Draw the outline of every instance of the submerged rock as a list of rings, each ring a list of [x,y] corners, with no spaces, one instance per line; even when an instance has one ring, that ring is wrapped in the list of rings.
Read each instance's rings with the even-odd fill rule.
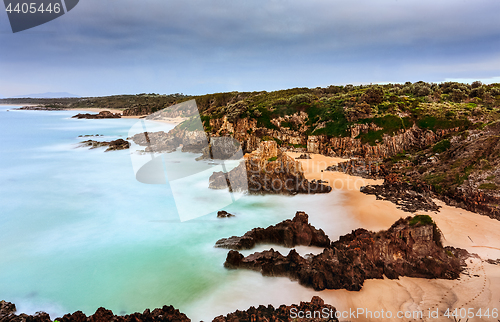
[[[235,217],[234,215],[227,212],[228,211],[220,210],[222,211],[218,211],[217,216],[219,218],[224,218]]]
[[[387,230],[376,233],[362,229],[358,229],[342,237],[328,247],[320,254],[303,258],[293,248],[286,257],[272,249],[261,252],[257,252],[246,257],[236,251],[232,250],[228,253],[224,266],[229,269],[244,268],[259,271],[265,276],[285,276],[298,281],[302,285],[311,287],[316,290],[331,289],[345,289],[358,292],[366,279],[382,279],[384,275],[388,278],[395,279],[401,276],[428,278],[457,279],[465,264],[465,259],[470,256],[467,251],[450,247],[443,248],[441,244],[440,233],[430,217],[426,216],[400,219]]]
[[[108,148],[104,151],[107,152],[111,151],[129,149],[130,146],[128,141],[121,139],[111,141],[107,142],[108,141],[102,141],[88,140],[80,142],[81,145],[78,147],[90,147],[90,149],[98,148],[107,146]]]
[[[294,247],[298,245],[311,246],[326,247],[330,245],[330,240],[323,230],[317,229],[308,222],[308,215],[304,212],[298,211],[292,220],[288,219],[276,225],[265,228],[256,228],[249,231],[243,236],[239,237],[235,236],[221,239],[216,242],[215,247],[237,250],[246,249],[251,249],[257,244],[267,243],[285,246],[286,247]]]

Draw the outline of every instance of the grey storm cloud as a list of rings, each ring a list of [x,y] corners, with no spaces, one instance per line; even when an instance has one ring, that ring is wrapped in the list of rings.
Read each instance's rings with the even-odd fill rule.
[[[316,86],[334,83],[420,80],[437,81],[452,77],[466,77],[470,78],[499,76],[500,30],[500,2],[496,0],[463,1],[395,0],[306,1],[284,0],[204,0],[142,1],[120,0],[84,0],[68,14],[35,30],[17,34],[0,33],[0,70],[1,76],[0,91],[6,96],[1,87],[7,86],[6,76],[23,84],[22,78],[31,78],[30,88],[40,80],[40,75],[54,69],[51,91],[70,91],[81,95],[102,94],[103,88],[111,93],[142,91],[148,88],[162,92],[174,90],[191,93],[232,90],[274,89],[293,86]],[[89,80],[91,73],[99,73],[106,86]],[[74,76],[68,84],[68,73]],[[59,88],[63,83],[72,88]],[[11,84],[7,91],[15,90]]]

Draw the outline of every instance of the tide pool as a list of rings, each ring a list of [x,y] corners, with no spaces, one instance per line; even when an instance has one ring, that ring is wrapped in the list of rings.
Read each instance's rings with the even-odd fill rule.
[[[210,319],[213,312],[207,312],[207,301],[219,301],[213,294],[220,294],[238,280],[252,278],[261,283],[275,283],[254,272],[226,270],[223,266],[227,250],[212,247],[219,238],[242,234],[255,227],[266,227],[292,217],[298,209],[310,214],[310,222],[320,228],[330,227],[326,232],[332,240],[358,226],[339,205],[340,196],[335,191],[327,195],[269,196],[245,196],[223,209],[237,215],[233,218],[219,219],[212,213],[184,222],[180,221],[169,185],[146,185],[135,180],[129,150],[104,152],[105,148],[93,149],[77,148],[78,142],[88,139],[77,136],[96,134],[104,136],[90,139],[109,140],[126,137],[137,119],[76,120],[70,117],[77,113],[69,111],[13,111],[11,106],[0,109],[0,298],[15,303],[19,311],[31,314],[37,311],[46,311],[53,318],[79,310],[89,315],[102,306],[121,315],[171,304],[192,318]],[[190,186],[190,193],[201,197],[208,192],[208,179],[207,184]],[[201,165],[193,159],[200,155],[185,153],[185,167],[196,169]],[[231,299],[221,298],[230,309]],[[193,212],[204,211],[193,204]],[[281,283],[297,283],[281,279]]]

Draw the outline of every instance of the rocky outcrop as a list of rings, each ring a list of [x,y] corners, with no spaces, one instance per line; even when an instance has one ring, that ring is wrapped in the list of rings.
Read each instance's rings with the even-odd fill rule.
[[[299,156],[295,158],[297,159],[311,159],[310,155],[308,154],[302,154]]]
[[[218,211],[217,216],[217,218],[225,218],[236,217],[232,214],[231,214],[224,210],[220,210],[222,211]]]
[[[145,147],[144,152],[155,152],[159,153],[164,152],[171,152],[173,151],[182,145],[184,152],[202,153],[203,149],[208,145],[207,137],[204,131],[186,131],[175,128],[169,132],[160,131],[154,132],[145,132],[136,134],[129,138],[131,140],[136,144]]]
[[[97,114],[91,114],[87,113],[85,114],[81,114],[81,113],[74,116],[71,118],[84,119],[96,119],[115,118],[121,118],[121,114],[117,113],[113,113],[108,111],[102,111]]]
[[[65,109],[63,107],[59,107],[41,106],[24,106],[20,108],[13,108],[13,110],[28,110],[45,111],[60,111]]]
[[[136,313],[123,316],[114,314],[113,312],[102,307],[98,309],[94,314],[87,317],[83,312],[79,311],[72,314],[67,314],[62,317],[54,319],[60,322],[138,322],[166,321],[187,322],[191,321],[187,316],[172,306],[164,306],[161,309],[157,308],[151,312],[148,308],[142,313]],[[47,313],[39,312],[32,316],[24,314],[16,315],[16,308],[14,304],[0,300],[0,321],[5,322],[51,322],[50,316]]]
[[[196,160],[206,159],[227,160],[236,159],[240,159],[243,155],[241,147],[238,141],[233,138],[229,136],[223,136],[219,137],[211,137],[207,146],[206,142],[202,150],[200,152],[204,154]]]
[[[251,249],[257,244],[272,244],[281,245],[287,247],[294,247],[298,245],[309,246],[326,247],[330,245],[330,240],[323,230],[317,229],[308,222],[308,215],[304,212],[298,211],[292,220],[286,220],[276,225],[265,228],[256,228],[249,231],[243,236],[239,237],[235,236],[221,239],[216,242],[215,247],[225,248],[234,250]]]
[[[295,321],[299,317],[301,321],[310,322],[317,322],[321,321],[330,322],[337,322],[336,313],[336,308],[324,302],[320,297],[314,296],[310,302],[300,302],[300,304],[285,305],[275,308],[271,305],[265,306],[261,304],[258,308],[252,307],[244,311],[237,310],[224,316],[218,316],[213,319],[213,322],[233,322],[242,321],[265,322],[290,322]],[[79,311],[72,314],[67,314],[60,318],[54,319],[60,322],[160,322],[190,322],[191,320],[183,313],[171,306],[164,306],[160,309],[158,308],[151,311],[147,309],[142,313],[136,313],[124,316],[116,315],[111,311],[101,307],[92,315],[87,317],[83,312]],[[0,301],[0,321],[5,322],[51,322],[50,316],[42,311],[32,316],[24,314],[16,315],[16,306],[10,302]]]
[[[354,159],[343,162],[338,163],[337,165],[333,165],[326,168],[325,171],[333,171],[342,172],[351,175],[362,177],[368,179],[377,179],[384,178],[388,174],[386,169],[384,165],[379,162],[369,160],[361,159]]]
[[[111,141],[107,142],[108,141],[102,141],[88,140],[80,142],[80,147],[90,147],[90,149],[92,149],[102,147],[109,147],[104,151],[106,152],[120,150],[129,149],[130,146],[128,141],[121,139]]]
[[[265,141],[260,143],[259,148],[255,151],[246,155],[242,163],[228,173],[216,172],[209,178],[209,187],[213,189],[223,189],[229,186],[232,191],[247,191],[254,194],[286,194],[309,193],[327,193],[331,191],[331,187],[317,182],[311,182],[305,178],[300,161],[297,161],[280,151],[275,141]]]
[[[359,291],[366,279],[381,279],[384,275],[392,280],[402,276],[425,278],[457,279],[464,265],[468,254],[465,250],[460,250],[450,247],[443,248],[440,239],[440,233],[430,217],[426,216],[420,216],[412,218],[400,219],[387,230],[376,233],[362,229],[358,229],[342,237],[325,249],[321,254],[302,257],[293,248],[286,257],[273,249],[266,251],[258,252],[245,257],[237,251],[231,250],[228,254],[224,266],[229,269],[244,268],[259,271],[265,276],[285,276],[298,281],[302,285],[311,287],[316,290],[331,289],[345,289],[353,291]]]
[[[241,321],[264,322],[290,322],[298,320],[308,322],[315,322],[324,321],[335,322],[339,320],[336,317],[336,308],[324,302],[320,297],[314,296],[310,302],[302,302],[298,305],[294,304],[289,306],[283,305],[275,309],[271,304],[266,307],[262,305],[257,308],[251,307],[245,311],[237,311],[224,316],[219,316],[214,318],[213,322],[234,322]]]
[[[361,187],[360,191],[366,194],[376,195],[377,200],[387,200],[396,204],[398,208],[408,212],[427,211],[438,211],[440,207],[433,202],[432,197],[431,187],[427,184],[421,181],[410,183],[402,181],[401,178],[394,174],[390,174],[386,176],[382,185],[370,185]]]
[[[15,304],[1,300],[0,303],[0,321],[5,322],[52,322],[49,315],[44,312],[38,312],[32,316],[25,314],[15,315],[16,309]]]

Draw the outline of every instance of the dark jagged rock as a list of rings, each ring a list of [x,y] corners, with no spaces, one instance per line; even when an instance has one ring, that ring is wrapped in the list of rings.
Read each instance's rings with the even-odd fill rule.
[[[228,238],[224,238],[217,241],[215,247],[225,248],[234,250],[249,249],[253,248],[257,244],[267,243],[281,245],[287,247],[294,247],[298,245],[311,246],[326,247],[330,245],[330,240],[323,230],[317,229],[308,222],[308,215],[304,212],[298,211],[292,220],[288,219],[276,225],[265,228],[256,228],[249,231],[242,237],[235,236]]]
[[[297,159],[311,159],[310,155],[308,154],[302,154],[298,157],[295,158]]]
[[[328,166],[325,170],[328,171],[333,171],[342,172],[351,175],[362,177],[368,179],[375,179],[384,178],[388,174],[383,164],[373,161],[361,159],[356,159],[338,163],[337,165]]]
[[[366,279],[381,279],[384,275],[392,280],[402,276],[425,278],[457,279],[465,264],[465,259],[470,256],[467,251],[449,247],[443,248],[440,239],[440,233],[429,216],[400,219],[387,230],[376,233],[362,229],[358,229],[349,234],[343,236],[320,254],[303,258],[293,248],[286,257],[273,250],[258,252],[245,257],[236,251],[232,250],[228,253],[224,266],[231,269],[244,268],[255,270],[266,276],[285,276],[298,281],[302,285],[311,287],[316,290],[331,289],[345,289],[353,291],[359,291]]]
[[[16,310],[16,306],[12,303],[1,300],[0,303],[0,321],[3,322],[52,322],[49,315],[44,312],[38,312],[33,315],[22,314],[18,315],[15,314]]]
[[[57,107],[43,106],[24,106],[20,108],[13,108],[13,110],[24,110],[41,111],[58,111],[65,110],[61,107]]]
[[[500,265],[500,259],[492,260],[494,259],[487,259],[486,262],[493,265]]]
[[[113,312],[102,307],[98,309],[94,314],[88,317],[80,311],[78,311],[72,314],[67,314],[62,317],[54,319],[60,322],[146,322],[152,322],[156,321],[169,322],[190,322],[191,320],[184,314],[172,306],[164,306],[161,309],[157,308],[151,312],[148,308],[142,313],[136,313],[129,315],[122,316],[114,315]],[[0,322],[51,322],[50,316],[46,313],[42,312],[38,312],[33,316],[24,314],[16,315],[16,306],[10,302],[0,301]]]
[[[115,118],[121,118],[121,114],[117,113],[113,113],[108,111],[102,111],[97,114],[92,114],[86,113],[84,114],[80,113],[72,117],[72,118],[83,119],[96,119]]]
[[[318,296],[314,296],[310,302],[300,302],[300,304],[285,305],[275,308],[271,305],[265,306],[261,304],[258,308],[252,307],[244,311],[237,311],[230,313],[225,316],[214,317],[213,322],[232,322],[243,321],[266,322],[289,322],[296,321],[296,317],[300,317],[301,321],[311,322],[328,321],[335,322],[339,320],[335,317],[337,309],[331,305],[327,304]],[[164,306],[161,309],[157,308],[151,312],[148,308],[142,313],[135,313],[123,316],[114,315],[112,311],[101,307],[92,315],[88,317],[80,311],[71,314],[67,314],[62,317],[55,319],[60,322],[157,322],[190,322],[191,320],[184,314],[172,306]],[[43,312],[39,312],[32,316],[24,314],[15,315],[16,309],[14,304],[0,300],[0,322],[51,322],[49,315]]]
[[[130,146],[128,141],[121,139],[116,139],[118,140],[108,141],[110,142],[104,141],[100,141],[88,140],[80,142],[80,147],[90,147],[90,149],[98,148],[107,146],[108,148],[104,151],[107,152],[111,151],[129,149]]]
[[[329,193],[332,189],[330,186],[322,184],[316,181],[312,182],[305,178],[300,161],[295,160],[279,150],[275,141],[266,141],[260,143],[259,148],[250,154],[245,155],[245,161],[232,170],[227,173],[219,172],[214,172],[209,179],[209,188],[216,189],[223,189],[228,187],[232,191],[242,191],[254,194],[293,194],[304,193],[308,194],[319,193]]]
[[[371,194],[376,195],[377,199],[390,201],[396,204],[398,208],[408,212],[427,211],[438,211],[440,207],[435,204],[432,199],[432,195],[430,187],[426,184],[422,182],[417,182],[413,184],[402,181],[396,174],[391,174],[386,176],[383,185],[372,185],[361,187],[360,191],[366,194]]]
[[[217,216],[219,218],[225,218],[234,217],[234,215],[227,212],[228,211],[220,210],[222,211],[218,211]]]
[[[225,316],[219,316],[214,318],[213,322],[233,322],[242,321],[265,322],[290,322],[299,320],[309,322],[329,321],[333,322],[339,320],[335,317],[336,311],[335,307],[325,303],[320,297],[314,296],[310,302],[302,302],[298,305],[293,304],[289,306],[283,305],[275,309],[272,305],[266,307],[262,305],[257,308],[251,307],[245,311],[236,311]]]

